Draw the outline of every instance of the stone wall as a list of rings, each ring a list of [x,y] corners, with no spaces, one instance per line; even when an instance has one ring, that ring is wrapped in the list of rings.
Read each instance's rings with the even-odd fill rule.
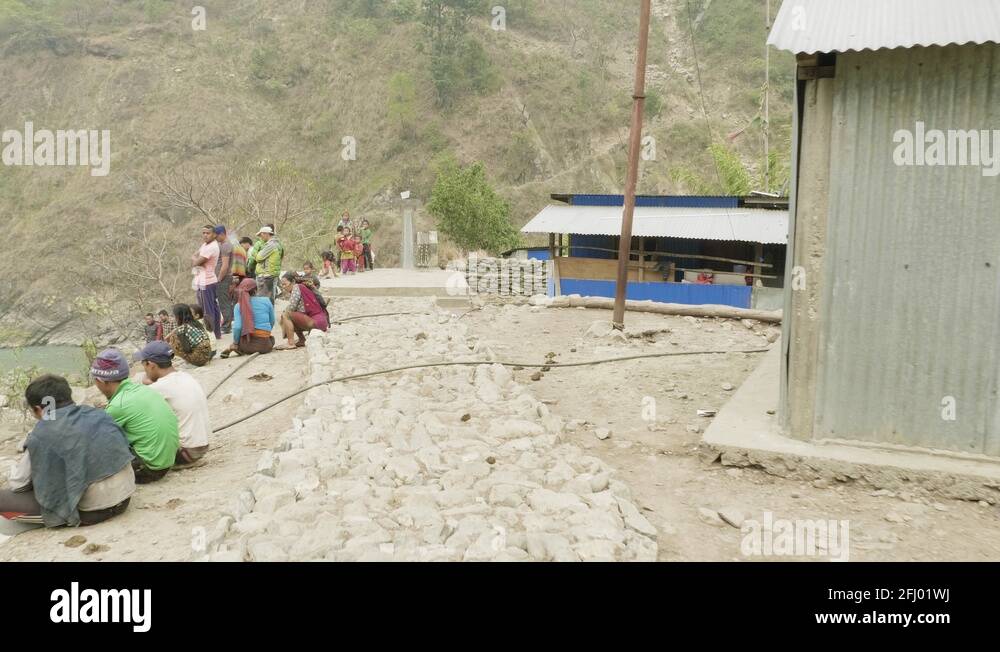
[[[467,259],[450,262],[447,268],[464,274],[470,294],[482,294],[502,296],[530,296],[547,293],[550,274],[550,262],[534,259],[492,258],[471,256]]]

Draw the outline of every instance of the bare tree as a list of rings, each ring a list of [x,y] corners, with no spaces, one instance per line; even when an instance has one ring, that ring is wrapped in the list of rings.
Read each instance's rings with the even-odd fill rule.
[[[107,235],[107,241],[93,260],[94,264],[123,296],[124,300],[143,305],[155,298],[173,303],[179,295],[178,289],[184,270],[182,257],[179,253],[177,242],[171,231],[166,225],[144,221],[138,227],[125,223]]]
[[[229,182],[239,189],[239,200],[236,206],[245,221],[237,228],[244,228],[248,222],[254,225],[270,223],[280,232],[292,225],[321,215],[322,200],[313,183],[287,163],[266,161],[245,169]]]
[[[73,276],[77,294],[69,308],[70,315],[78,320],[87,339],[97,343],[99,331],[113,330],[116,339],[124,339],[131,342],[140,342],[139,317],[154,306],[170,305],[179,301],[186,286],[181,281],[187,276],[181,249],[168,223],[124,219],[108,228],[105,234],[105,240],[91,260],[91,268],[99,274],[102,282],[97,282],[85,275]]]
[[[208,170],[183,166],[148,176],[143,183],[154,204],[162,208],[176,208],[208,224],[226,224],[231,235],[242,233],[250,225],[255,229],[264,224],[274,224],[286,249],[305,250],[330,233],[330,226],[323,220],[322,199],[313,182],[287,163],[263,161],[235,170]],[[92,261],[92,268],[99,273],[107,292],[96,292],[86,279],[76,279],[81,301],[74,314],[110,325],[123,338],[135,337],[141,315],[152,306],[177,303],[189,289],[187,284],[191,238],[178,238],[177,225],[165,220],[125,219],[108,228],[102,245]]]
[[[178,208],[201,216],[213,224],[219,224],[227,213],[228,209],[236,201],[235,194],[238,188],[222,175],[207,174],[202,170],[197,170],[180,167],[165,173],[156,172],[151,175],[145,184],[157,203],[162,206]]]

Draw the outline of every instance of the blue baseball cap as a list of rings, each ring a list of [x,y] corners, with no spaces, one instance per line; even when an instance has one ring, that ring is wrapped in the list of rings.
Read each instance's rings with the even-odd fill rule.
[[[174,356],[174,351],[165,341],[154,341],[147,344],[140,350],[134,354],[134,360],[137,362],[149,361],[158,363],[161,362],[170,362]]]

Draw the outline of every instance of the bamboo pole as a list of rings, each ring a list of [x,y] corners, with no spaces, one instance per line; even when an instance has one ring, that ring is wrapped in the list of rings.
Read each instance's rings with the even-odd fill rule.
[[[769,311],[739,308],[731,306],[715,305],[694,305],[663,303],[648,301],[638,301],[628,300],[625,305],[629,311],[668,315],[689,316],[708,318],[748,319],[769,323],[780,323],[782,319],[782,310]],[[598,297],[584,297],[580,303],[584,308],[613,310],[615,306],[614,300],[610,298]]]

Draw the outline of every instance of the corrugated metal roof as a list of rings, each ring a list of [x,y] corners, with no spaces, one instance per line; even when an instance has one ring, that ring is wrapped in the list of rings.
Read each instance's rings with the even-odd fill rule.
[[[735,208],[739,206],[740,197],[726,196],[636,196],[636,206],[645,207],[694,207]],[[624,195],[596,194],[572,194],[569,203],[575,206],[624,206]]]
[[[786,0],[777,15],[768,40],[769,45],[798,54],[856,51],[934,45],[1000,43],[1000,0]]]
[[[707,240],[741,241],[769,244],[787,244],[788,212],[783,210],[749,209],[650,207],[637,207],[634,214],[633,235],[643,237],[670,237]],[[521,229],[523,233],[563,233],[587,235],[620,235],[622,212],[621,207],[549,205]]]

